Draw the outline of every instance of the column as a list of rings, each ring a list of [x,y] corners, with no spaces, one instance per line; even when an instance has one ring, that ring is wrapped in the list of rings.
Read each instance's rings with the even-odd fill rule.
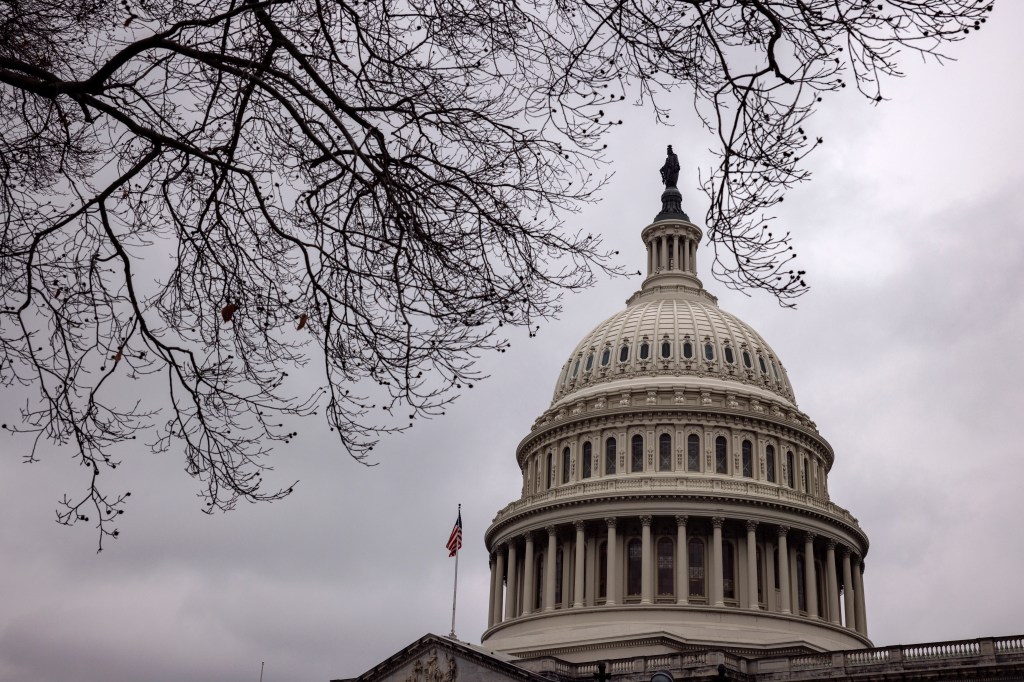
[[[534,535],[533,531],[527,531],[524,535],[525,539],[524,560],[524,582],[522,615],[529,615],[533,611],[535,588],[535,582],[534,569],[535,565],[534,550]]]
[[[725,519],[722,517],[712,517],[713,533],[713,540],[712,585],[713,605],[719,607],[724,607],[723,561],[722,538],[722,528]]]
[[[574,525],[576,530],[575,555],[575,565],[573,607],[580,609],[583,605],[584,593],[585,529],[585,525],[583,521],[576,521]]]
[[[495,589],[496,573],[496,557],[493,556],[489,562],[490,568],[490,588],[489,595],[488,618],[487,622],[489,627],[493,626],[494,622]]]
[[[516,617],[517,603],[517,587],[518,583],[517,576],[518,567],[517,560],[517,543],[515,539],[511,539],[508,544],[508,550],[506,592],[505,619],[507,620]]]
[[[835,548],[836,542],[833,538],[828,538],[826,545],[826,561],[828,604],[828,610],[829,622],[837,625],[841,625],[840,618],[840,612],[836,574]]]
[[[868,632],[866,620],[865,600],[863,582],[863,577],[864,565],[863,560],[857,560],[853,566],[853,577],[855,589],[856,615],[856,628],[859,633],[866,637],[868,636]]]
[[[746,540],[747,570],[748,584],[747,588],[748,596],[748,608],[759,611],[758,594],[757,567],[756,552],[756,535],[757,521],[749,520],[746,523],[747,536]]]
[[[607,562],[606,577],[607,581],[606,592],[606,605],[613,605],[617,603],[618,589],[617,569],[616,524],[616,518],[610,517],[605,519],[608,527],[608,534],[606,551],[607,555]]]
[[[654,257],[655,245],[653,240],[648,243],[648,275],[653,274],[654,270]]]
[[[689,246],[689,239],[683,238],[681,246],[681,268],[685,271],[690,271]]]
[[[544,563],[545,569],[543,588],[543,611],[552,611],[554,608],[555,586],[555,576],[557,545],[557,530],[555,526],[551,525],[546,527],[548,538],[547,550]]]
[[[779,583],[781,592],[780,596],[782,613],[787,614],[791,613],[790,579],[789,568],[789,556],[787,538],[789,527],[780,525],[777,530],[778,532],[778,564],[777,568],[779,575]]]
[[[641,583],[641,604],[652,604],[652,584],[653,552],[651,536],[651,532],[652,516],[641,516],[642,532]]]
[[[855,591],[853,585],[851,566],[851,560],[849,548],[844,547],[842,553],[842,564],[845,608],[846,627],[852,630],[856,630],[856,620]]]
[[[688,517],[684,515],[677,515],[675,519],[677,523],[677,587],[676,585],[677,604],[688,604],[689,584],[688,557],[688,548],[687,525]]]
[[[814,540],[816,536],[814,533],[808,532],[805,537],[805,549],[804,553],[805,569],[805,584],[804,588],[806,593],[807,615],[812,618],[818,618],[816,579],[814,556]]]
[[[496,625],[502,622],[503,606],[503,587],[505,567],[505,546],[500,546],[496,551],[496,565],[494,587],[493,616],[493,624]]]
[[[696,247],[697,245],[696,240],[690,240],[690,268],[692,272],[696,273],[697,269],[696,256],[697,249]]]

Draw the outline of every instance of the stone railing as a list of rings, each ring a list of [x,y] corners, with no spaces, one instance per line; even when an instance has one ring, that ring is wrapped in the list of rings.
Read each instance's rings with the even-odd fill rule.
[[[561,485],[538,494],[526,496],[507,505],[498,512],[491,523],[498,523],[512,516],[532,509],[576,498],[589,498],[602,495],[631,494],[647,491],[658,493],[670,492],[707,494],[722,493],[732,497],[765,498],[819,511],[856,527],[858,520],[845,509],[831,502],[775,484],[764,483],[743,479],[717,478],[702,476],[652,475],[624,474],[616,476]]]

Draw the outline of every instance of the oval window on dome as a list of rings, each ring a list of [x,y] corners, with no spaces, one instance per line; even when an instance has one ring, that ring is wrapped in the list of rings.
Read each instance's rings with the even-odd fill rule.
[[[770,361],[772,372],[777,382],[781,381],[779,373],[775,361]]]
[[[729,364],[734,364],[735,360],[734,353],[732,347],[728,345],[724,347],[724,353],[725,361]]]
[[[645,360],[649,359],[650,355],[650,344],[646,341],[641,343],[639,350],[639,357],[641,360]]]
[[[601,366],[606,366],[609,364],[611,355],[611,348],[607,347],[602,351],[601,362]]]
[[[671,342],[666,339],[661,344],[661,357],[664,359],[669,359],[671,356]]]
[[[760,369],[763,374],[767,374],[767,367],[765,362],[764,357],[759,355],[758,358]]]
[[[624,363],[628,361],[629,357],[629,345],[624,345],[620,347],[619,358],[619,362]]]
[[[752,369],[752,360],[750,354],[747,350],[743,350],[742,355],[744,366],[748,369]]]
[[[574,363],[572,373],[572,378],[574,378],[575,379],[578,374],[578,372],[580,365],[580,360],[581,359],[577,358]]]
[[[706,342],[704,345],[704,355],[707,361],[714,361],[714,347],[712,343]]]
[[[594,356],[593,351],[587,355],[585,366],[585,371],[590,372],[593,367],[593,362]]]
[[[689,340],[685,340],[683,344],[683,357],[687,359],[693,359],[694,354],[693,344]]]

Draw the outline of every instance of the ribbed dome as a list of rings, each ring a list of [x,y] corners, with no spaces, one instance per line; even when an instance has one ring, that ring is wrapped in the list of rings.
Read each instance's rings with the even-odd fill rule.
[[[742,392],[744,386],[769,391],[795,405],[795,398],[784,368],[772,349],[760,335],[740,319],[722,310],[710,300],[687,296],[636,302],[601,323],[578,344],[563,367],[555,388],[554,401],[571,400],[573,395],[589,387],[634,378],[645,382],[657,376],[711,378],[736,383]]]

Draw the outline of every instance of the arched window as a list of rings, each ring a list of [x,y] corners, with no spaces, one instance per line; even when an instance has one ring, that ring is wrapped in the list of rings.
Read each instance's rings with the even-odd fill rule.
[[[688,340],[684,341],[682,348],[683,357],[688,360],[694,358],[694,350],[692,342]]]
[[[555,483],[554,464],[551,452],[546,455],[546,469],[545,484],[547,489],[553,488]]]
[[[565,447],[562,452],[562,469],[561,480],[563,484],[567,484],[570,480],[571,463],[570,447]]]
[[[580,360],[578,357],[573,364],[572,377],[574,380],[577,376],[580,365]]]
[[[765,361],[763,356],[758,355],[758,360],[760,368],[762,374],[767,374],[767,369]]]
[[[619,358],[619,362],[624,363],[628,361],[629,355],[629,346],[625,344],[620,347]]]
[[[656,553],[657,555],[656,563],[657,567],[657,596],[672,596],[674,593],[674,544],[671,538],[663,537],[658,540]]]
[[[534,611],[543,608],[543,604],[544,564],[544,553],[538,553],[535,559],[534,586]]]
[[[669,359],[671,356],[671,342],[667,339],[662,341],[660,349],[661,357],[663,359]]]
[[[603,351],[601,357],[601,363],[600,361],[601,366],[606,366],[609,364],[611,355],[611,347],[606,347]]]
[[[660,471],[670,471],[672,467],[672,459],[671,434],[664,433],[659,436],[659,463],[658,467]]]
[[[794,457],[792,451],[787,451],[786,463],[787,465],[787,483],[790,488],[795,488]]]
[[[607,543],[603,541],[598,545],[597,570],[597,577],[598,581],[597,588],[597,599],[607,599]]]
[[[689,434],[687,441],[687,471],[700,472],[700,437],[696,434]]]
[[[728,473],[728,465],[727,442],[725,437],[719,436],[715,440],[716,473],[720,474],[724,474]]]
[[[776,471],[775,450],[772,444],[766,445],[766,476],[768,481],[774,483],[776,482]]]
[[[744,366],[748,369],[752,369],[752,360],[750,354],[747,350],[743,350],[742,353],[743,362]]]
[[[705,566],[705,558],[704,543],[702,539],[696,538],[690,538],[688,545],[688,566],[689,574],[688,578],[689,588],[689,597],[695,597],[702,598],[706,596]]]
[[[608,438],[606,442],[605,471],[605,475],[616,474],[616,462],[617,458],[616,453],[616,442],[614,438]]]
[[[729,365],[734,364],[735,359],[733,350],[731,346],[727,345],[724,348],[724,356],[725,360]]]
[[[637,433],[631,440],[631,471],[635,473],[643,471],[644,465],[644,454],[643,437]]]
[[[650,344],[646,340],[641,343],[639,350],[639,356],[641,360],[648,360],[650,356]]]
[[[742,467],[742,475],[749,478],[753,478],[753,468],[752,445],[751,441],[744,439],[741,445]]]
[[[582,451],[583,462],[582,463],[582,478],[590,478],[592,475],[592,444],[588,441],[583,444]]]
[[[585,366],[585,371],[589,373],[592,370],[593,366],[594,355],[592,351],[587,356]]]
[[[628,541],[627,546],[627,573],[626,578],[627,596],[640,596],[642,588],[642,544],[640,538],[635,538]]]
[[[704,347],[704,355],[707,361],[714,361],[714,345],[710,342],[705,342]]]
[[[722,546],[722,558],[723,594],[723,599],[736,600],[736,576],[735,547],[733,543],[728,541],[723,541]]]

